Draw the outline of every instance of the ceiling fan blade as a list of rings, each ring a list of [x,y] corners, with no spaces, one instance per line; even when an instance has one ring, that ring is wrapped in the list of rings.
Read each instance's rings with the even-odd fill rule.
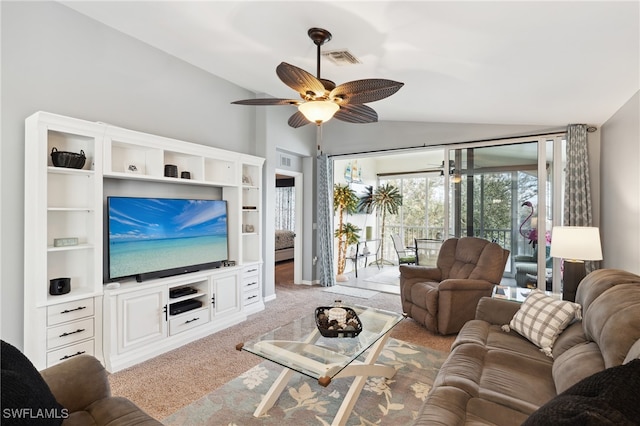
[[[298,128],[310,123],[300,111],[298,111],[292,115],[289,119],[288,122],[289,126],[293,127],[294,128]]]
[[[325,89],[321,81],[306,71],[290,64],[283,62],[277,66],[276,71],[279,78],[287,85],[299,93],[300,93],[303,98],[310,94],[314,97],[320,97],[324,95]]]
[[[392,95],[398,91],[405,83],[384,79],[364,79],[348,82],[340,85],[331,91],[330,98],[336,100],[340,105],[351,104],[361,104],[380,100]]]
[[[359,124],[378,122],[378,115],[372,108],[366,105],[358,104],[348,104],[346,105],[341,105],[339,110],[335,113],[334,118],[346,122]]]
[[[261,106],[276,105],[297,105],[302,102],[298,100],[287,99],[273,98],[259,98],[257,99],[252,99],[240,100],[231,102],[232,104],[249,105]]]

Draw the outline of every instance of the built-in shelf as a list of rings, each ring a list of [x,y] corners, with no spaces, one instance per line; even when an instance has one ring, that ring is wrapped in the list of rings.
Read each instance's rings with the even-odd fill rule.
[[[39,111],[25,120],[25,221],[24,292],[24,351],[38,369],[46,368],[63,358],[83,352],[93,355],[115,370],[134,364],[245,320],[248,314],[263,309],[261,276],[262,248],[262,171],[264,159],[230,151],[125,129],[98,122],[91,122]],[[122,282],[105,289],[103,265],[106,264],[104,238],[107,232],[103,213],[107,195],[129,195],[128,191],[141,192],[151,190],[158,196],[191,190],[185,186],[200,187],[193,190],[227,202],[228,254],[236,265],[143,282]],[[86,161],[81,169],[54,167],[50,153],[55,150],[86,154]],[[91,332],[79,334],[76,340],[48,340],[52,327],[72,326],[92,323]],[[167,315],[170,304],[192,299],[202,301],[202,307],[174,316]],[[50,281],[58,278],[70,278],[70,291],[55,295],[49,294]],[[193,286],[198,292],[173,299],[169,299],[169,290],[177,286]],[[79,244],[55,247],[54,240],[76,238]],[[177,177],[165,176],[165,167],[175,166]],[[250,286],[242,287],[247,269],[250,275]]]

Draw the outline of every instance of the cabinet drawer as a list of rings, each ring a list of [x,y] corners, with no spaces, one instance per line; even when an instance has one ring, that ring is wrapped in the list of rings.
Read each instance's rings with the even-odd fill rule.
[[[50,328],[47,331],[47,348],[51,349],[65,345],[71,344],[94,336],[94,318],[87,318],[82,320]]]
[[[243,294],[243,306],[246,306],[257,302],[260,300],[259,289],[255,289],[257,290],[248,291]]]
[[[50,326],[82,318],[89,317],[94,315],[94,298],[89,298],[60,304],[47,307],[47,324]]]
[[[173,335],[193,328],[209,322],[209,317],[208,308],[204,308],[200,309],[194,310],[185,313],[176,318],[169,319],[169,335]]]
[[[243,291],[245,292],[259,289],[259,285],[260,283],[258,275],[253,277],[243,277],[242,286]]]
[[[94,356],[95,354],[94,343],[93,339],[85,342],[79,343],[60,349],[53,351],[47,353],[47,367],[49,367],[64,361],[75,356],[86,354]]]
[[[243,270],[243,278],[246,278],[252,276],[258,276],[259,272],[259,266],[255,265],[251,265],[249,266],[245,266]]]

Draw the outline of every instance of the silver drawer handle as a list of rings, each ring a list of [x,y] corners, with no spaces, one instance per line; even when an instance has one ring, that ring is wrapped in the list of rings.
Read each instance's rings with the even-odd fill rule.
[[[86,309],[86,306],[82,306],[69,310],[65,310],[60,313],[62,314],[71,313],[71,312],[80,310],[85,309]]]
[[[246,273],[254,272],[258,270],[256,269],[251,269],[246,271],[248,272]]]
[[[249,283],[245,286],[248,286],[246,287],[256,285],[259,283],[257,282],[253,282]]]
[[[76,353],[71,355],[67,355],[59,359],[62,360],[60,361],[64,360],[80,355],[84,354],[87,351],[80,351]]]
[[[68,332],[68,333],[66,332],[60,335],[59,337],[65,337],[78,333],[84,332],[86,330],[84,329],[77,329],[76,331]]]
[[[193,318],[193,319],[185,321],[185,324],[188,324],[195,321],[199,320],[199,318]]]
[[[248,300],[258,297],[257,295],[255,295],[248,297],[247,300]]]

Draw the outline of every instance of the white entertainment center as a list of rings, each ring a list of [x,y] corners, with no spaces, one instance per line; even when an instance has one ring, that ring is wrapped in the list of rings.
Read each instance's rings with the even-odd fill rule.
[[[25,162],[24,352],[39,370],[84,353],[94,355],[104,363],[108,371],[115,372],[246,320],[248,315],[264,309],[262,294],[262,158],[178,140],[147,134],[102,123],[87,121],[39,111],[26,119]],[[181,194],[196,194],[202,198],[227,200],[228,244],[229,259],[222,267],[138,282],[133,278],[110,284],[106,277],[106,224],[105,204],[107,195],[148,194],[182,199]],[[55,167],[50,156],[54,149],[59,152],[84,153],[87,160],[82,168]],[[50,280],[70,277],[70,289],[51,295]],[[177,166],[178,177],[165,177],[165,165]],[[181,172],[188,172],[189,177],[181,178]]]

